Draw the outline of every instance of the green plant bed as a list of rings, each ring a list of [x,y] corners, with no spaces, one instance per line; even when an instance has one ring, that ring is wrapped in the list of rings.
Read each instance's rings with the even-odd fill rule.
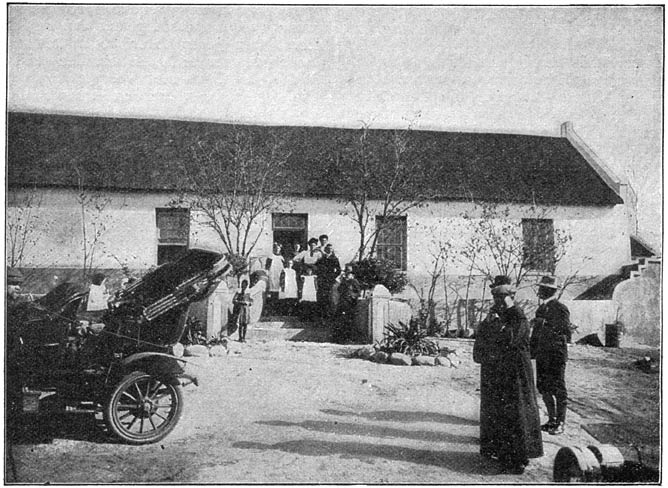
[[[397,353],[405,354],[412,357],[419,356],[447,356],[455,351],[437,344],[438,338],[429,335],[428,330],[421,328],[417,319],[412,319],[408,324],[400,321],[397,325],[393,324],[389,324],[386,328],[385,336],[381,342],[377,343],[374,347],[377,351],[381,351],[388,354]]]
[[[389,261],[370,258],[352,263],[353,272],[362,287],[366,289],[370,289],[379,284],[384,286],[392,293],[398,293],[404,290],[408,283],[408,281],[404,273],[397,269],[395,265]]]

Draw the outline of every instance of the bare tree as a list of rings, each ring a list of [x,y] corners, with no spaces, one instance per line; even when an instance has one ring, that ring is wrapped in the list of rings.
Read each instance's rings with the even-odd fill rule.
[[[189,208],[201,224],[214,230],[219,237],[225,250],[230,254],[247,258],[255,247],[261,234],[268,213],[286,204],[288,194],[283,177],[286,163],[291,153],[287,148],[286,136],[274,131],[261,135],[255,134],[249,127],[235,126],[229,133],[212,142],[199,139],[190,146],[191,156],[181,164],[183,178],[179,196],[171,204]]]
[[[77,188],[76,201],[79,209],[80,215],[82,269],[84,278],[88,276],[95,268],[95,257],[101,243],[101,238],[105,234],[111,223],[112,218],[110,213],[106,211],[111,202],[110,198],[103,195],[101,192],[92,190],[86,187],[84,171],[73,161],[72,166],[77,176]]]
[[[476,209],[480,209],[480,216],[475,216],[471,213],[466,213],[463,217],[467,221],[472,235],[460,253],[462,260],[469,265],[471,270],[490,278],[497,274],[509,276],[516,286],[520,285],[529,273],[538,270],[554,274],[556,266],[566,253],[572,238],[571,234],[559,229],[554,229],[550,226],[535,226],[528,235],[525,235],[525,229],[510,217],[509,207],[494,203],[485,202],[479,203],[473,202]],[[542,209],[533,204],[526,214],[531,222],[546,221],[547,209]]]
[[[374,256],[380,234],[384,231],[390,231],[410,209],[421,206],[436,194],[425,184],[424,163],[423,157],[424,149],[413,142],[411,125],[405,130],[371,130],[369,124],[365,123],[351,143],[343,142],[330,154],[326,155],[329,164],[328,173],[331,177],[329,181],[345,206],[342,214],[349,216],[354,222],[359,232],[358,260]]]
[[[42,202],[42,197],[35,188],[31,192],[18,198],[15,205],[11,205],[12,211],[7,213],[6,228],[6,241],[7,249],[6,258],[8,267],[18,267],[22,265],[26,252],[35,246],[39,240],[43,229],[38,229],[39,219],[39,213]]]

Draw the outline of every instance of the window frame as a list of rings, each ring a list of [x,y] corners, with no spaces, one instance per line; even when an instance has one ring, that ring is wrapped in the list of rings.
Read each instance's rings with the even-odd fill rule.
[[[179,250],[186,251],[190,246],[191,214],[190,209],[181,207],[157,207],[155,210],[156,226],[156,262],[159,266],[170,260],[162,258],[160,256],[172,256],[179,253]],[[163,238],[161,235],[164,227],[161,227],[162,219],[169,215],[180,218],[179,228],[176,232],[183,237],[167,237]]]
[[[556,267],[556,257],[554,219],[524,218],[521,221],[523,249],[523,257],[525,268],[529,271],[554,274]],[[546,249],[550,252],[549,256],[545,254]]]
[[[395,248],[399,248],[399,251],[401,262],[398,267],[396,262],[394,262],[396,269],[404,272],[407,271],[408,255],[408,220],[406,215],[388,216],[377,215],[375,219],[376,230],[377,234],[376,245],[374,253],[378,259],[384,259],[382,250],[393,247]],[[389,242],[383,242],[383,231],[387,231],[389,228],[379,228],[379,224],[385,220],[383,219],[393,220],[399,223],[401,243]],[[398,224],[392,224],[393,226]]]

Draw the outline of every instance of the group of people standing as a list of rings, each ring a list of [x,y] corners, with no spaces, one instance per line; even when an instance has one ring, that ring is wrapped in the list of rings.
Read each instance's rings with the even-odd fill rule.
[[[295,243],[290,251],[284,251],[280,243],[274,243],[272,255],[266,260],[265,267],[268,274],[268,308],[287,314],[299,313],[304,319],[325,318],[332,316],[336,306],[336,302],[332,298],[332,291],[342,271],[340,262],[327,235],[323,234],[318,238],[311,238],[308,242],[308,249],[302,250],[299,243]]]
[[[567,307],[558,300],[556,278],[549,276],[543,277],[538,285],[537,295],[541,302],[530,325],[523,311],[514,301],[515,291],[508,276],[497,276],[490,287],[494,302],[488,315],[481,323],[477,331],[473,351],[473,360],[481,365],[480,452],[484,457],[498,459],[503,473],[522,474],[530,459],[543,456],[542,431],[556,436],[564,432],[567,402],[567,392],[565,382],[565,369],[567,358],[567,345],[570,340],[570,315]],[[535,389],[542,395],[549,418],[541,427]],[[535,385],[531,359],[536,359],[536,381]]]
[[[330,319],[333,325],[333,339],[340,343],[352,338],[354,310],[361,293],[361,286],[354,276],[352,266],[347,264],[342,270],[341,264],[327,235],[323,234],[316,238],[309,239],[307,249],[302,250],[300,243],[295,243],[287,250],[278,242],[274,242],[272,253],[265,261],[264,268],[268,278],[266,308],[272,313],[280,315],[298,315],[305,320]],[[253,301],[248,290],[248,282],[242,284],[242,290],[236,293],[233,299],[234,306],[233,319],[239,331],[239,340],[245,342],[248,318],[248,310]]]

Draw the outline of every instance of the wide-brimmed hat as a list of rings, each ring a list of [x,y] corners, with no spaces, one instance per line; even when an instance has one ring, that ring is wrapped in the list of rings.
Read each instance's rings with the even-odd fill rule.
[[[24,277],[20,270],[13,268],[9,268],[7,271],[7,285],[22,285]]]
[[[496,276],[495,276],[492,284],[490,284],[490,288],[494,288],[503,285],[511,285],[511,280],[508,276],[502,275],[498,275]]]
[[[540,281],[537,284],[538,287],[541,287],[553,289],[558,289],[559,287],[557,283],[557,280],[555,276],[542,276]]]

